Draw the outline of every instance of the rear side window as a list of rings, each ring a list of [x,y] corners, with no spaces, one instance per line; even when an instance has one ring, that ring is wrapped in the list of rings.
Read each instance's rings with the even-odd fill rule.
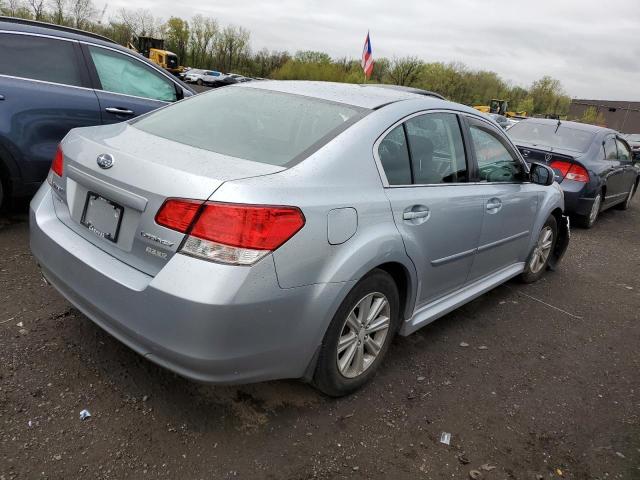
[[[83,86],[83,81],[73,42],[27,35],[11,34],[0,34],[0,74],[1,74],[74,86]]]
[[[622,162],[629,162],[630,160],[630,152],[628,148],[625,143],[624,143],[618,139],[616,139],[617,148],[618,154],[618,160]]]
[[[403,126],[399,125],[389,132],[382,142],[378,145],[378,154],[387,178],[389,185],[408,185],[412,183],[411,172],[408,148]]]
[[[102,48],[89,46],[89,50],[103,90],[111,92],[169,102],[173,102],[177,99],[175,86],[170,80],[153,71],[140,61],[128,56]]]
[[[148,133],[191,146],[234,157],[279,166],[283,166],[304,158],[323,145],[364,115],[367,110],[352,106],[309,97],[246,87],[226,87],[190,98],[171,107],[160,110],[133,122],[133,126]]]
[[[415,117],[405,122],[408,139],[414,179],[414,184],[434,184],[463,182],[467,180],[467,172],[464,147],[459,125],[456,115],[448,113],[433,113]]]

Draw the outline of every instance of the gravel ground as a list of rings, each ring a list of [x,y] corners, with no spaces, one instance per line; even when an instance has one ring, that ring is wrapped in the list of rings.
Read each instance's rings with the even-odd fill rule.
[[[113,339],[72,307],[42,280],[29,252],[26,207],[20,206],[0,220],[0,479],[136,478],[363,479],[468,479],[473,469],[484,479],[640,479],[640,255],[640,199],[629,212],[607,211],[591,231],[574,229],[571,247],[560,269],[528,287],[511,281],[407,338],[397,338],[377,378],[360,392],[340,401],[324,397],[303,383],[283,381],[236,387],[216,387],[192,383],[151,364]],[[451,445],[440,444],[441,432],[451,432]],[[89,409],[92,418],[80,421],[79,411]]]

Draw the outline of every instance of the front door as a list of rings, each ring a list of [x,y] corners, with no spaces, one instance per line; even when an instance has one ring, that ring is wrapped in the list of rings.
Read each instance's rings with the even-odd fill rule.
[[[416,267],[420,284],[418,288],[417,307],[426,304],[463,286],[471,268],[482,224],[482,195],[468,181],[467,161],[458,118],[456,114],[445,112],[417,115],[397,125],[386,134],[377,146],[378,157],[386,175],[387,187],[385,191],[390,202],[395,223],[402,236],[407,253]]]
[[[177,100],[177,91],[176,84],[166,77],[133,56],[110,49],[92,45],[83,45],[84,53],[90,60],[90,66],[96,82],[96,93],[100,102],[102,121],[105,124],[124,121],[166,105]]]
[[[501,132],[488,122],[473,118],[468,118],[470,137],[478,168],[477,190],[483,193],[483,223],[478,248],[468,281],[473,281],[520,262],[524,262],[527,258],[534,220],[536,216],[540,186],[528,182],[525,166],[514,149]]]

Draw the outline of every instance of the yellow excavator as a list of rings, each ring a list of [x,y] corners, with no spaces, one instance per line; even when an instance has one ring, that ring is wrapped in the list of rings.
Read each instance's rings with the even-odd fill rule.
[[[505,116],[509,118],[514,117],[527,117],[527,111],[508,111],[508,100],[495,99],[491,99],[491,100],[489,105],[480,105],[472,107],[484,113],[490,113],[497,114]]]
[[[137,39],[137,47],[130,41],[127,47],[141,54],[159,66],[176,75],[184,71],[184,67],[180,66],[177,55],[174,53],[164,49],[164,40],[151,37],[138,36]]]

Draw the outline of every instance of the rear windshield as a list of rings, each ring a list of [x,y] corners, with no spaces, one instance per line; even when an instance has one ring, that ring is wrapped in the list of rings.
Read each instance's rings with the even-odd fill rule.
[[[555,124],[543,124],[535,122],[521,121],[511,127],[508,131],[509,135],[515,143],[524,142],[539,146],[544,146],[572,150],[578,152],[584,152],[588,149],[595,134],[596,133],[569,127],[561,124],[559,127]]]
[[[357,107],[302,96],[251,88],[224,87],[176,104],[133,122],[133,126],[148,133],[174,141],[225,155],[278,166],[284,166],[304,158],[362,117],[368,111]]]

